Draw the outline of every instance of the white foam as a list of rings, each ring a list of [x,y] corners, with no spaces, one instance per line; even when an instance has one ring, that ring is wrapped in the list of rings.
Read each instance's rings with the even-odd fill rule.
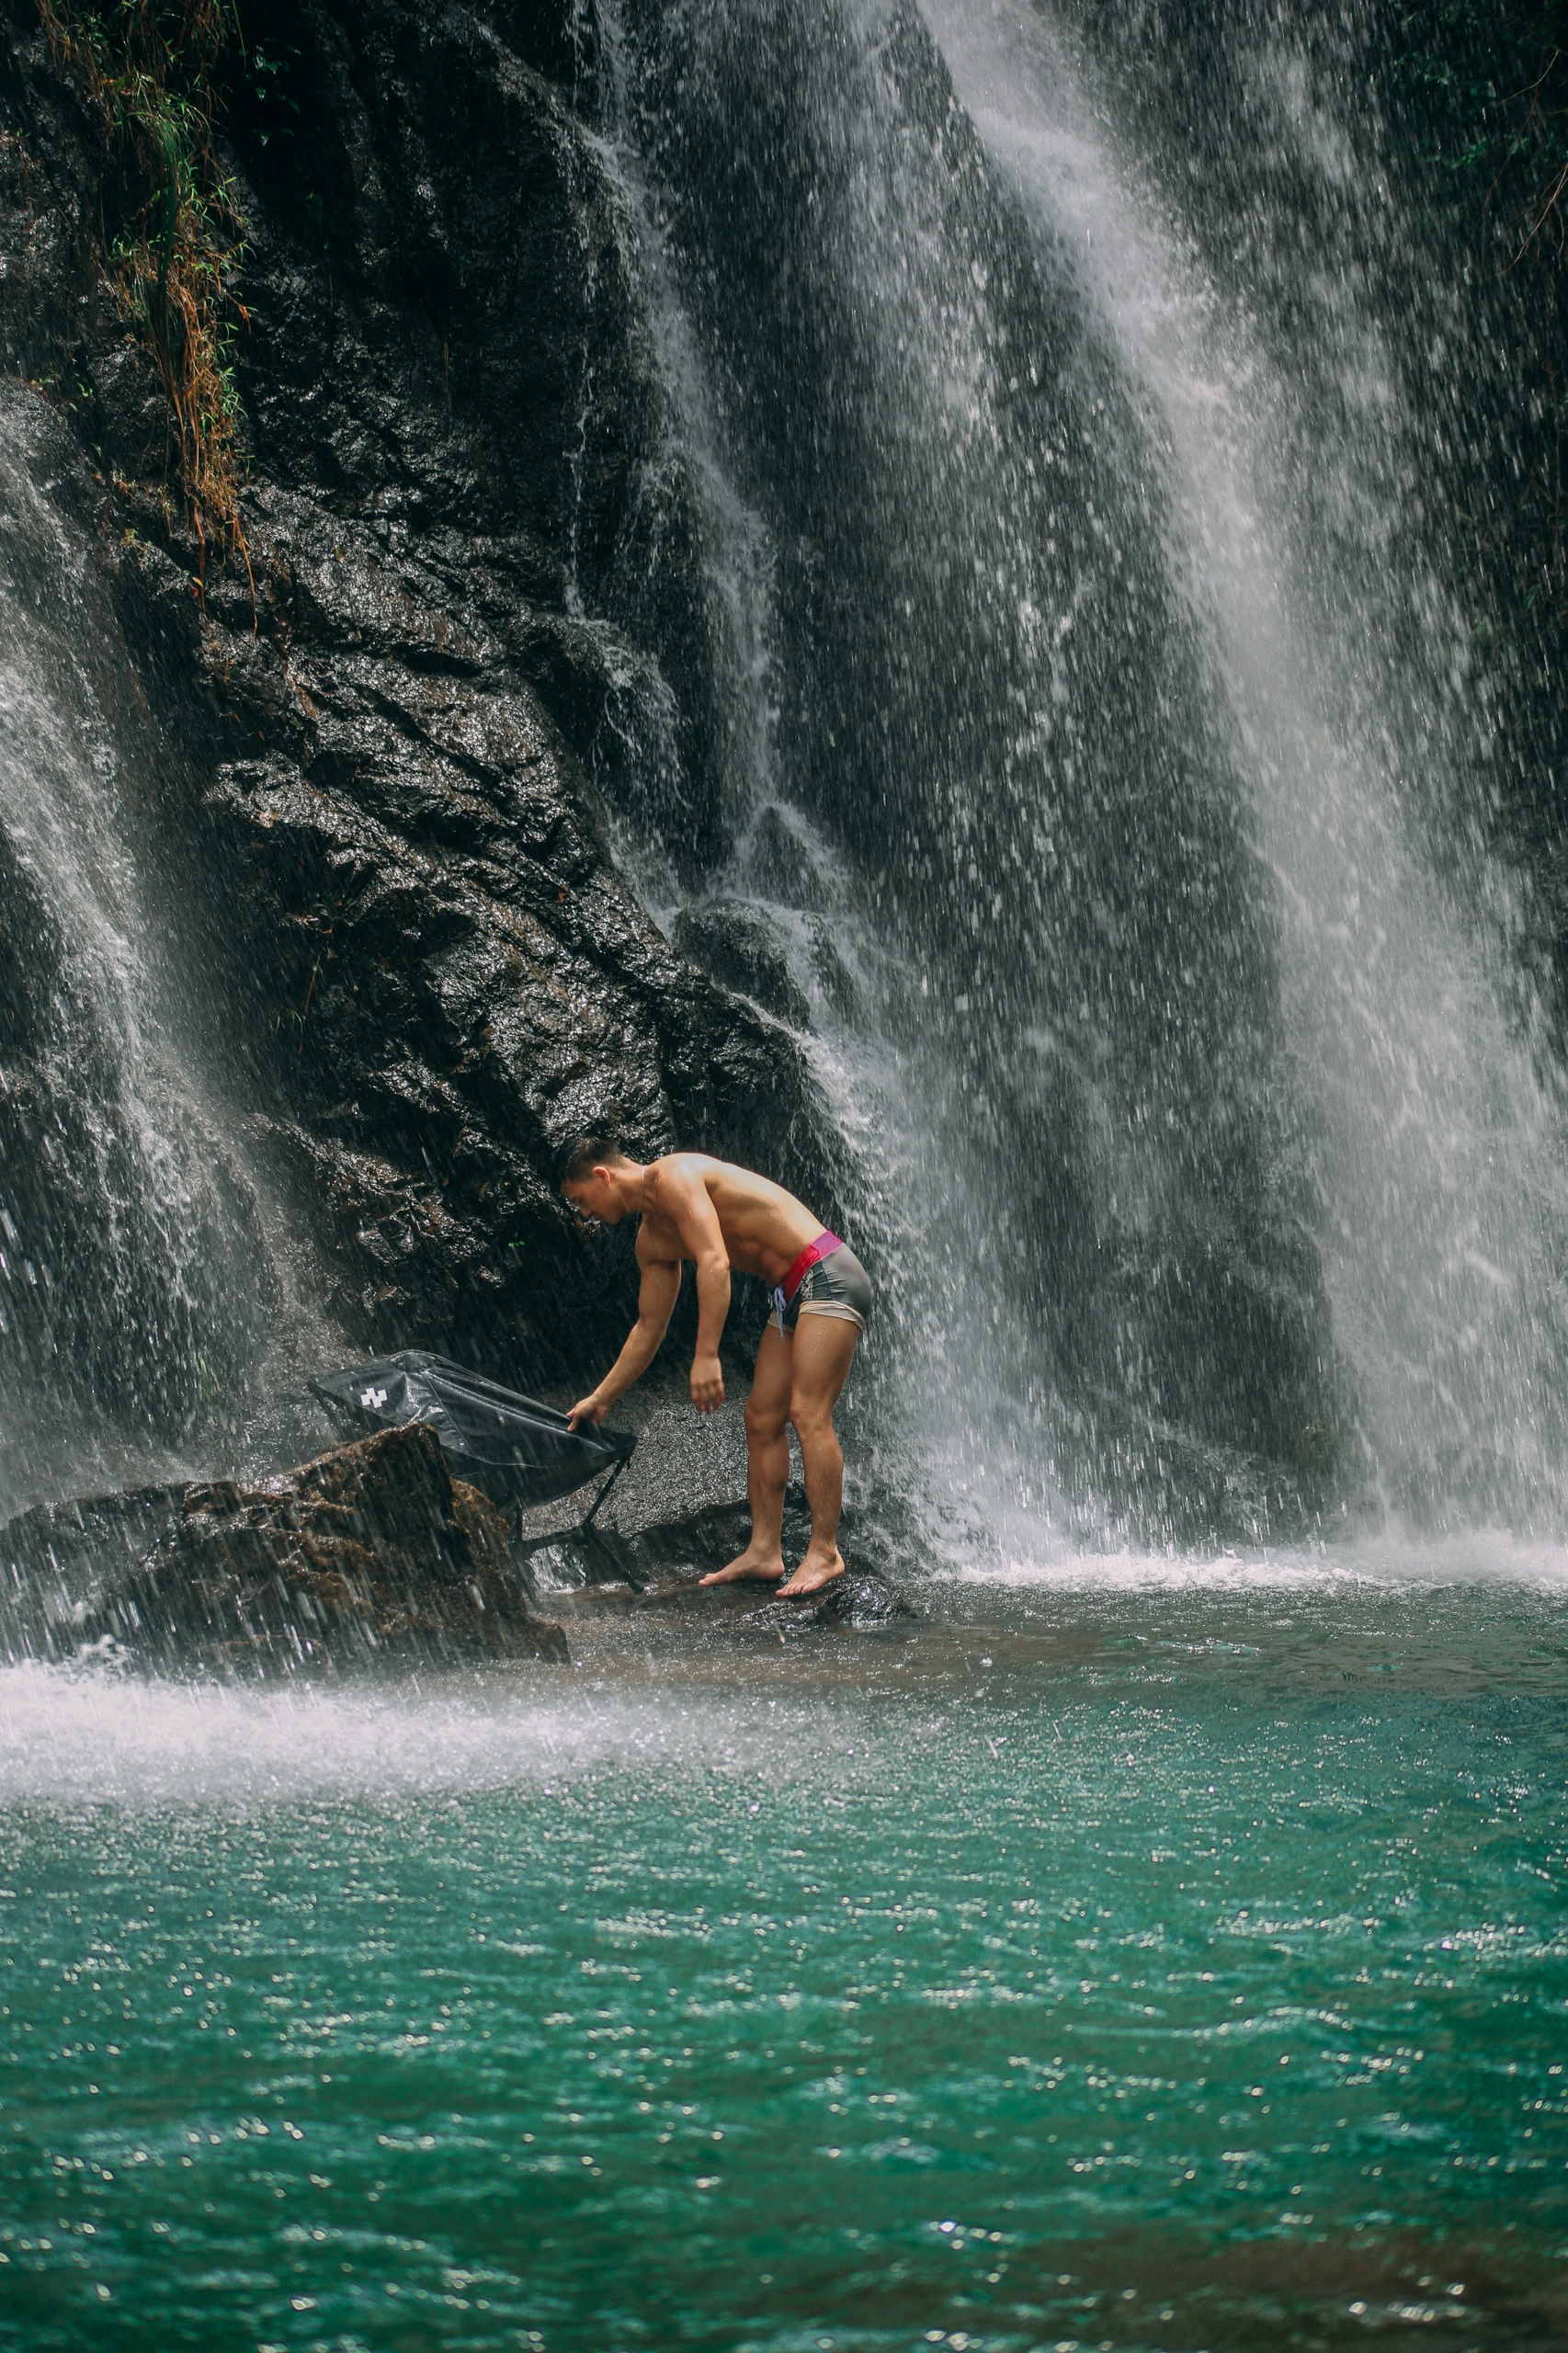
[[[1324,1589],[1338,1586],[1392,1590],[1471,1585],[1554,1589],[1568,1587],[1568,1544],[1517,1537],[1504,1529],[1479,1529],[1435,1539],[1417,1538],[1392,1524],[1383,1533],[1317,1548],[1190,1552],[1085,1552],[1031,1548],[1016,1534],[991,1560],[948,1563],[935,1572],[945,1582],[1005,1589],[1042,1588],[1097,1594],[1179,1591],[1210,1594]]]
[[[0,1805],[75,1810],[85,1805],[204,1805],[233,1813],[318,1798],[395,1806],[430,1795],[511,1789],[553,1794],[563,1779],[604,1766],[777,1773],[780,1735],[790,1756],[820,1752],[820,1742],[802,1733],[801,1707],[754,1691],[722,1699],[603,1695],[580,1688],[560,1690],[557,1669],[533,1677],[477,1678],[468,1688],[326,1688],[303,1684],[261,1688],[147,1679],[95,1661],[73,1667],[26,1664],[0,1672]]]

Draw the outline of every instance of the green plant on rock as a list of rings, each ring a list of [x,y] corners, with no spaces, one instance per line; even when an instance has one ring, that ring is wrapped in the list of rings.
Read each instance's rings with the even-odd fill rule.
[[[124,314],[151,346],[169,404],[179,478],[203,558],[214,540],[245,552],[239,519],[238,396],[233,366],[234,339],[248,317],[234,288],[244,251],[231,183],[219,175],[214,139],[218,74],[226,51],[241,39],[233,0],[117,0],[97,10],[72,0],[39,0],[40,12],[56,58],[81,73],[99,115],[117,175],[120,218],[106,256]]]
[[[1429,0],[1429,6],[1399,13],[1392,63],[1396,80],[1425,101],[1426,142],[1432,159],[1516,214],[1527,245],[1550,238],[1557,254],[1563,245],[1562,206],[1568,190],[1568,0]]]

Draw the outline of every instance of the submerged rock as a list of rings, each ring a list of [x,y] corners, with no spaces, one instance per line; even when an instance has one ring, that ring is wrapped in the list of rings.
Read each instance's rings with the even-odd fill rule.
[[[32,1509],[0,1530],[0,1636],[11,1656],[72,1657],[95,1649],[119,1651],[162,1668],[359,1665],[386,1656],[454,1660],[479,1655],[568,1661],[562,1628],[536,1613],[513,1561],[509,1528],[494,1504],[449,1472],[434,1430],[416,1424],[353,1442],[301,1466],[254,1483],[221,1480]]]

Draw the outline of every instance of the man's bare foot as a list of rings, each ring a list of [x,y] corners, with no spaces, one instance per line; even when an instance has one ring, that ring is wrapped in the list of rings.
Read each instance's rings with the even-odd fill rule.
[[[770,1557],[755,1554],[749,1548],[719,1571],[704,1575],[699,1581],[704,1586],[748,1580],[774,1582],[783,1579],[787,1572],[780,1552]]]
[[[779,1589],[781,1597],[798,1597],[817,1592],[845,1574],[845,1563],[835,1547],[830,1555],[824,1555],[809,1550],[799,1569]]]

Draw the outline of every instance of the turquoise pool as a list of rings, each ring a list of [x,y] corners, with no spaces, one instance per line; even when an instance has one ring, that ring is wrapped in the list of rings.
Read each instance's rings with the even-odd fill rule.
[[[90,1669],[0,1677],[4,2101],[0,2110],[0,2347],[618,2349],[1013,2348],[1559,2345],[1568,2339],[1568,1620],[1560,1561],[1508,1557],[1390,1574],[1227,1563],[1205,1574],[1121,1567],[935,1589],[938,1619],[910,1639],[754,1637],[733,1613],[706,1633],[637,1613],[574,1626],[574,1668],[421,1687],[198,1692]]]

